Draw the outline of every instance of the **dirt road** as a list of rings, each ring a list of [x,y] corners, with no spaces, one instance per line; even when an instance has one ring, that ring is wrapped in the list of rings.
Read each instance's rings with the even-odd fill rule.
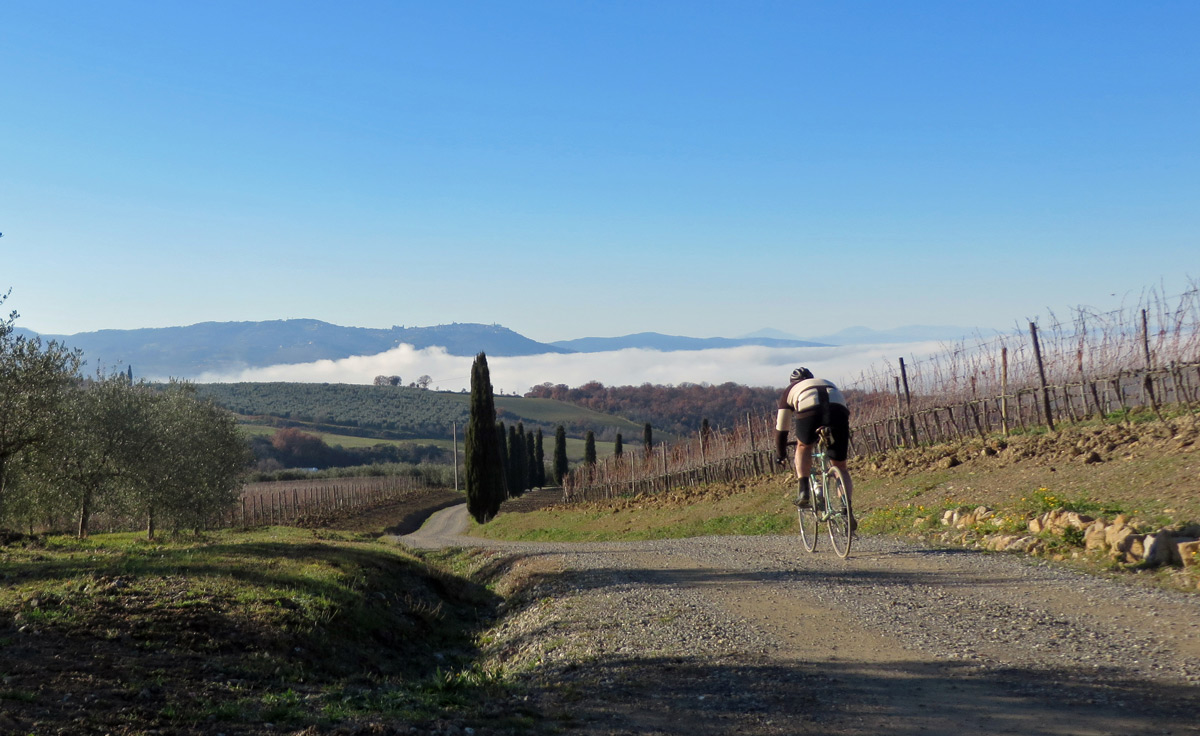
[[[826,550],[809,556],[791,536],[720,537],[628,543],[550,544],[501,543],[459,536],[466,525],[465,506],[438,511],[418,532],[397,539],[412,547],[486,546],[509,558],[510,574],[524,589],[504,623],[493,632],[492,659],[527,678],[541,716],[557,720],[567,732],[589,734],[1200,734],[1200,597],[1126,585],[1010,556],[925,548],[873,537],[859,539],[848,562]]]

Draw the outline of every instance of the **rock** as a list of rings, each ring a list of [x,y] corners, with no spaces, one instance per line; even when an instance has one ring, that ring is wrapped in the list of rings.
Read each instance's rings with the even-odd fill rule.
[[[954,455],[949,455],[941,460],[938,465],[939,468],[944,469],[948,469],[953,468],[961,464],[958,458]]]
[[[1145,565],[1154,567],[1172,564],[1172,554],[1175,550],[1174,537],[1166,532],[1159,532],[1158,534],[1146,535],[1142,544],[1143,548],[1141,556],[1142,561]]]
[[[1118,527],[1114,526],[1106,529],[1106,541],[1115,558],[1131,562],[1140,561],[1140,554],[1134,559],[1130,559],[1133,545],[1136,541],[1139,545],[1139,553],[1140,549],[1141,539],[1132,528],[1124,525]]]
[[[1110,548],[1117,548],[1126,537],[1134,533],[1133,529],[1125,525],[1123,521],[1124,517],[1119,515],[1118,520],[1106,528],[1106,542]]]
[[[1046,527],[1043,517],[1036,517],[1028,521],[1028,530],[1032,533],[1037,534],[1043,531]]]
[[[1026,536],[1015,540],[1005,549],[1026,552],[1030,552],[1035,546],[1039,540],[1035,537]]]
[[[1095,520],[1093,517],[1087,516],[1074,511],[1069,511],[1062,514],[1059,518],[1055,526],[1061,528],[1069,527],[1082,530],[1087,529]]]
[[[993,535],[988,538],[986,544],[987,548],[994,551],[1003,551],[1009,548],[1017,538],[1011,535]]]
[[[970,509],[966,507],[959,507],[955,509],[947,510],[942,517],[942,524],[960,529],[970,526],[976,522],[974,515]]]
[[[1102,550],[1106,550],[1109,546],[1106,540],[1105,527],[1101,526],[1097,529],[1096,525],[1092,525],[1085,534],[1085,549],[1089,551]]]
[[[1103,460],[1100,454],[1094,450],[1093,450],[1082,456],[1082,462],[1085,464],[1093,464],[1102,462]]]
[[[1180,559],[1180,563],[1186,568],[1200,566],[1200,540],[1180,541],[1178,539],[1175,548]]]
[[[1174,535],[1178,537],[1195,538],[1200,538],[1200,523],[1196,522],[1186,523],[1171,528]]]
[[[1146,535],[1132,534],[1127,538],[1127,543],[1122,551],[1126,553],[1127,558],[1131,558],[1131,561],[1139,562],[1143,560],[1145,556],[1146,542]]]

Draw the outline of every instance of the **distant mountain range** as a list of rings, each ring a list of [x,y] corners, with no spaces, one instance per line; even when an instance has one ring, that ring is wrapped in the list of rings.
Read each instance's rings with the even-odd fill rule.
[[[825,337],[804,340],[776,330],[765,330],[739,338],[693,338],[648,332],[608,338],[591,337],[542,344],[496,324],[458,323],[428,327],[392,327],[387,329],[344,327],[308,318],[257,322],[209,322],[180,327],[109,330],[63,335],[44,334],[40,337],[82,350],[91,370],[101,367],[107,371],[132,366],[136,375],[152,379],[195,378],[206,373],[227,373],[247,368],[340,359],[360,355],[376,355],[406,343],[418,349],[440,346],[452,355],[472,356],[482,351],[492,356],[519,356],[552,353],[587,353],[636,348],[667,352],[737,347],[749,345],[784,348],[933,340],[955,340],[972,333],[967,328],[914,326],[883,331],[854,326]]]
[[[860,326],[849,327],[832,334],[807,338],[819,344],[840,346],[844,345],[900,343],[935,341],[953,342],[974,336],[977,330],[958,326],[933,326],[913,325],[884,330],[878,330]],[[773,329],[768,328],[743,336],[747,338],[769,338],[787,340],[800,340],[801,338]]]
[[[248,368],[329,360],[381,353],[407,343],[419,349],[440,346],[453,355],[474,355],[483,350],[492,355],[518,356],[571,351],[533,341],[502,326],[470,323],[423,327],[379,329],[338,326],[317,320],[297,319],[255,322],[209,322],[183,327],[105,330],[67,335],[40,335],[83,351],[90,367],[103,366],[106,370],[131,365],[135,374],[149,378],[194,378],[205,373],[223,373]]]
[[[551,345],[573,352],[591,353],[612,351],[631,348],[637,348],[664,351],[679,351],[737,347],[751,345],[780,348],[829,346],[828,344],[794,339],[782,339],[766,337],[722,338],[699,338],[665,335],[652,332],[645,332],[618,337],[605,338],[593,337],[553,342]]]

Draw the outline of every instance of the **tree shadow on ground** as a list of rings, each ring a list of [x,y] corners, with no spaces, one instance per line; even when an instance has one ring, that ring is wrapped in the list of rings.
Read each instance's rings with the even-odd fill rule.
[[[985,670],[970,664],[946,662],[896,662],[874,667],[845,662],[743,663],[708,663],[669,658],[599,660],[582,668],[546,669],[531,676],[544,711],[574,734],[617,734],[636,733],[706,735],[729,734],[890,734],[898,736],[960,736],[965,733],[1042,735],[1139,733],[1152,728],[1155,733],[1197,734],[1196,714],[1197,688],[1183,684],[1169,685],[1125,678],[1112,671],[1008,668]]]

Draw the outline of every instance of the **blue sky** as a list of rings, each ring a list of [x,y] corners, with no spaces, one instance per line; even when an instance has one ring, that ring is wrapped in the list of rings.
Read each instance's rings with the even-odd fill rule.
[[[810,337],[853,325],[949,324],[1003,329],[1050,308],[1111,307],[1151,286],[1176,295],[1200,274],[1200,4],[1193,2],[355,2],[54,2],[7,0],[0,7],[0,283],[25,327],[50,333],[296,317],[369,327],[493,321],[542,341],[653,331],[690,336],[738,336],[766,327]]]

